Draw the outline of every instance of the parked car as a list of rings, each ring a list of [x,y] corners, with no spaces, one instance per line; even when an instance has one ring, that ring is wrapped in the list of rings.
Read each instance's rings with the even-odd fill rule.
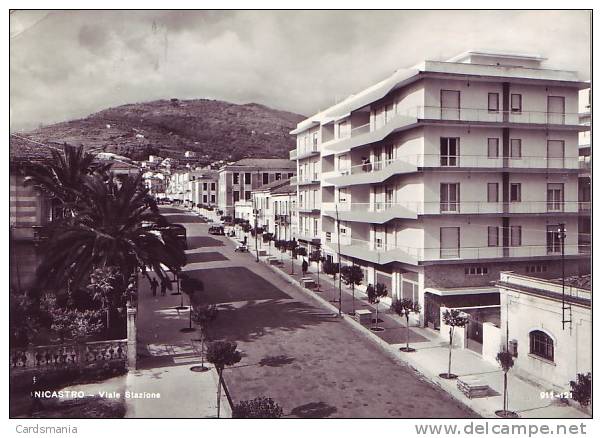
[[[235,252],[247,252],[249,251],[247,246],[243,244],[239,244],[235,249]]]
[[[224,228],[223,226],[211,226],[208,231],[210,235],[225,235]]]

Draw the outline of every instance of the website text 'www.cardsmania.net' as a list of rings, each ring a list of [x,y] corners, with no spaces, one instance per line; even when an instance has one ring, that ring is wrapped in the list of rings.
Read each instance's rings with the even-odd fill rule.
[[[450,435],[483,435],[520,436],[532,437],[542,435],[557,435],[561,436],[580,435],[586,435],[586,423],[574,424],[557,424],[553,425],[547,424],[507,424],[496,422],[495,424],[487,422],[471,422],[466,424],[416,424],[415,429],[417,435],[441,436]]]

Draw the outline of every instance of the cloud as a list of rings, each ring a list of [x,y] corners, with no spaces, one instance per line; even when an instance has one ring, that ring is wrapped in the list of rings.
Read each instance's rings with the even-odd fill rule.
[[[308,115],[387,76],[396,69],[411,66],[425,59],[445,59],[470,48],[480,48],[539,53],[549,58],[548,66],[578,71],[582,79],[590,79],[590,14],[586,11],[63,11],[18,11],[11,15],[11,128],[18,130],[85,116],[106,107],[161,98],[215,98],[240,103],[255,102]]]

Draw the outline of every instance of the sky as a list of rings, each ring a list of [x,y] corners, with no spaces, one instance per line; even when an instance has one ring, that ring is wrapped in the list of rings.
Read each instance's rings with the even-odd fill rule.
[[[590,80],[590,13],[586,11],[50,11],[14,11],[10,21],[10,106],[12,131],[28,130],[47,124],[84,117],[105,108],[130,103],[173,98],[187,99],[208,98],[240,103],[254,102],[308,116],[385,78],[398,69],[412,66],[424,60],[445,60],[470,48],[540,54],[547,58],[546,67],[578,71],[581,80]]]

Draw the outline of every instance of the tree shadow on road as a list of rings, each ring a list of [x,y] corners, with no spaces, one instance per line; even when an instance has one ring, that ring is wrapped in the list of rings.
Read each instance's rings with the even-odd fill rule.
[[[261,366],[278,367],[290,364],[294,362],[295,358],[284,355],[280,355],[276,356],[266,356],[260,360],[259,365]]]
[[[190,250],[202,248],[207,247],[219,247],[224,246],[224,243],[220,240],[207,236],[196,236],[192,237],[187,237],[187,249]]]
[[[326,418],[337,412],[337,408],[328,404],[324,402],[312,402],[296,407],[291,410],[290,415],[295,416],[301,418]]]
[[[275,330],[288,331],[294,331],[325,323],[337,323],[337,319],[309,305],[294,301],[278,299],[258,302],[249,301],[241,306],[226,305],[220,305],[218,316],[211,328],[211,336],[216,339],[223,339],[231,341],[251,342]]]

